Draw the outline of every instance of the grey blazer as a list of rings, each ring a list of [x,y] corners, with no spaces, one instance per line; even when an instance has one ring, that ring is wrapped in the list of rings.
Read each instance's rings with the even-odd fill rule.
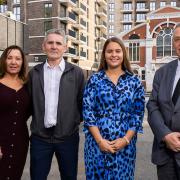
[[[163,141],[162,142],[163,137],[169,133],[177,131],[180,132],[180,99],[179,97],[175,106],[174,105],[172,101],[172,94],[173,84],[175,76],[178,63],[178,59],[173,61],[165,65],[156,71],[154,78],[153,85],[153,89],[149,100],[147,104],[148,114],[148,121],[152,130],[154,134],[154,139],[152,153],[152,162],[157,165],[162,165],[166,163],[170,157],[170,156],[174,154],[176,159],[178,160],[180,165],[180,153],[176,153],[168,149]]]

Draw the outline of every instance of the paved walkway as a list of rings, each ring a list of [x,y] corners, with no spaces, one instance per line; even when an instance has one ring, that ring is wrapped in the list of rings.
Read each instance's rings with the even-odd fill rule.
[[[153,138],[152,133],[146,120],[147,119],[146,114],[148,113],[145,113],[145,119],[143,123],[144,129],[144,134],[141,134],[138,136],[137,151],[136,170],[135,175],[135,180],[157,180],[156,176],[155,167],[155,166],[151,164],[151,162],[150,158],[152,142]],[[81,127],[80,134],[80,139],[79,156],[78,175],[78,180],[85,180],[84,158],[83,154],[84,138],[84,134],[82,133],[82,129]],[[59,178],[59,173],[57,163],[55,158],[54,157],[52,164],[51,170],[49,176],[48,175],[48,180],[58,180]],[[22,179],[23,180],[30,180],[29,173],[29,153],[28,156]]]

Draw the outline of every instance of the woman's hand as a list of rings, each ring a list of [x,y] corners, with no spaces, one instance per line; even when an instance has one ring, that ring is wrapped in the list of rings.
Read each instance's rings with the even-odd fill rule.
[[[2,159],[3,155],[1,150],[1,146],[0,148],[0,161]]]
[[[127,144],[126,140],[123,138],[119,138],[111,142],[112,143],[112,147],[115,152],[116,152],[124,148]]]
[[[98,142],[99,147],[101,151],[109,153],[115,153],[115,150],[113,148],[113,144],[115,144],[111,141],[109,141],[105,139],[101,139],[100,142]]]

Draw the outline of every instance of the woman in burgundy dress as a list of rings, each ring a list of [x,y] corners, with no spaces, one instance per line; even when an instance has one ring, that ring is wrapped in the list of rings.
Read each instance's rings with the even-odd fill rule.
[[[28,150],[29,140],[28,130],[26,122],[29,116],[30,108],[30,102],[29,98],[25,84],[27,76],[27,65],[24,54],[20,47],[13,45],[6,48],[0,58],[0,180],[20,180],[22,175],[27,155]]]

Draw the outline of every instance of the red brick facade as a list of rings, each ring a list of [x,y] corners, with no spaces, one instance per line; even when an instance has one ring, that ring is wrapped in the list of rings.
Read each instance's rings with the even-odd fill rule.
[[[157,45],[157,38],[161,32],[162,33],[166,28],[171,29],[172,29],[171,34],[171,39],[173,30],[176,25],[176,24],[180,22],[180,8],[166,6],[166,7],[159,9],[148,14],[147,15],[147,22],[136,26],[125,34],[121,35],[120,33],[120,36],[124,41],[128,51],[129,52],[134,50],[130,49],[130,44],[135,43],[139,43],[139,56],[139,61],[135,62],[131,61],[132,67],[132,68],[136,70],[136,72],[138,71],[138,74],[146,88],[147,92],[151,90],[152,81],[155,70],[156,70],[162,65],[170,61],[174,58],[175,58],[175,55],[171,53],[171,57],[164,49],[162,57],[158,54]],[[140,38],[132,38],[134,39],[129,38],[133,35],[138,35],[136,36]],[[143,75],[144,71],[145,69],[145,79],[143,79],[142,73]],[[139,67],[139,68],[137,71],[137,67]],[[165,55],[168,54],[167,56]]]

